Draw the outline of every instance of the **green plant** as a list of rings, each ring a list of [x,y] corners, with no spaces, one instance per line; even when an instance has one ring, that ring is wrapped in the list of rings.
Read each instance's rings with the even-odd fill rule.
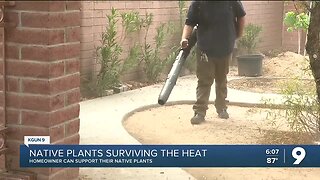
[[[261,40],[260,40],[259,36],[262,31],[262,27],[258,25],[255,25],[251,23],[249,23],[244,29],[244,34],[238,41],[238,47],[241,53],[246,53],[250,54],[255,52],[257,45]]]
[[[143,25],[143,22],[140,16],[139,12],[129,11],[131,12],[127,12],[121,13],[122,25],[122,30],[126,31],[125,32],[125,37],[124,37],[122,42],[125,40],[127,35],[140,31]],[[134,46],[129,47],[129,50],[128,55],[124,62],[121,72],[121,74],[123,74],[129,70],[136,67],[139,63],[141,55],[141,52],[139,42],[138,44],[137,42],[132,45]]]
[[[142,24],[139,12],[130,11],[132,12],[125,12],[121,13],[122,23],[122,31],[125,31],[125,34],[128,34],[139,31],[141,28]],[[122,34],[121,38],[123,36]],[[125,37],[124,38],[125,40]]]
[[[97,63],[101,66],[95,82],[93,88],[98,96],[102,96],[107,89],[110,89],[119,85],[121,75],[140,64],[142,61],[144,71],[149,82],[156,82],[166,66],[174,60],[177,51],[176,47],[166,47],[166,41],[175,30],[174,26],[170,22],[168,25],[162,24],[157,28],[157,32],[154,38],[155,44],[148,43],[147,39],[150,27],[153,21],[153,14],[147,13],[145,17],[141,18],[138,12],[127,12],[119,14],[116,9],[112,9],[111,14],[107,16],[108,22],[108,26],[102,34],[101,46],[97,47]],[[129,48],[128,55],[125,59],[120,59],[123,52],[122,44],[129,34],[136,32],[140,33],[141,30],[145,30],[144,38],[144,42],[137,42]],[[119,20],[119,16],[121,19],[122,31],[119,39],[119,36],[117,31],[117,27]],[[163,58],[161,55],[163,51],[169,49],[169,56]]]
[[[269,111],[268,116],[273,120],[281,118],[285,119],[292,130],[301,134],[308,133],[315,140],[320,139],[320,104],[317,99],[315,92],[315,85],[313,81],[308,85],[304,84],[301,79],[297,77],[281,85],[281,93],[283,96],[284,101],[282,105],[284,106],[283,109],[274,110],[274,109]],[[266,103],[271,104],[270,100]],[[305,88],[300,88],[303,86]]]
[[[123,49],[121,46],[121,42],[119,42],[117,28],[117,24],[119,20],[119,15],[116,9],[113,8],[110,15],[107,16],[108,25],[106,29],[102,34],[101,46],[98,46],[96,51],[97,53],[97,62],[100,66],[100,69],[97,75],[97,78],[94,86],[93,86],[98,96],[103,96],[105,91],[105,90],[113,88],[120,85],[120,77],[123,73],[136,66],[137,66],[138,58],[136,58],[140,56],[140,52],[137,44],[130,48],[129,53],[127,57],[124,61],[120,58],[121,53],[122,55]],[[139,30],[140,26],[136,19],[137,13],[130,12],[121,14],[121,16],[126,35]],[[133,24],[130,22],[135,22]]]
[[[107,15],[108,22],[108,26],[102,34],[101,46],[97,47],[97,52],[98,56],[97,61],[100,66],[100,70],[97,76],[97,92],[99,96],[102,96],[104,91],[118,85],[120,83],[119,79],[120,73],[120,66],[121,62],[119,59],[122,49],[116,40],[117,36],[117,30],[116,25],[118,21],[117,16],[117,11],[112,8],[111,15]]]
[[[146,14],[145,19],[141,22],[143,22],[143,26],[145,29],[144,43],[141,47],[142,57],[141,59],[144,65],[144,71],[146,75],[147,81],[152,82],[157,82],[159,79],[159,77],[165,68],[169,63],[173,62],[174,59],[177,51],[175,47],[169,48],[172,50],[171,51],[167,57],[163,58],[160,55],[162,51],[166,46],[165,45],[166,40],[170,34],[174,31],[174,29],[171,23],[168,23],[168,25],[164,24],[164,23],[159,26],[156,30],[156,34],[154,38],[155,42],[154,48],[150,43],[147,42],[147,37],[149,34],[149,30],[153,20],[153,15],[151,14]]]
[[[298,54],[300,54],[301,30],[306,32],[309,26],[310,18],[306,13],[299,13],[299,14],[292,11],[289,12],[287,12],[284,18],[284,24],[289,27],[287,29],[288,32],[292,32],[296,30],[298,31]]]

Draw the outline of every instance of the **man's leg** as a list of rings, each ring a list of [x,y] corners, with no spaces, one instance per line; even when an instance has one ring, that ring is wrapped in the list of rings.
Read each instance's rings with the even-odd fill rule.
[[[226,110],[227,110],[226,100],[227,96],[227,75],[229,71],[229,62],[232,56],[230,54],[229,56],[222,58],[216,59],[215,64],[215,83],[216,97],[215,104],[216,110],[220,118],[224,118],[225,119],[229,118],[229,116]]]
[[[198,83],[196,91],[197,100],[195,104],[193,105],[193,109],[195,112],[195,116],[191,119],[191,123],[194,124],[198,124],[205,120],[204,119],[204,118],[206,114],[206,110],[208,109],[208,104],[210,93],[211,87],[213,83],[214,77],[214,70],[212,61],[206,61],[205,59],[201,58],[201,54],[199,50],[197,50],[197,67],[196,74],[198,79]]]

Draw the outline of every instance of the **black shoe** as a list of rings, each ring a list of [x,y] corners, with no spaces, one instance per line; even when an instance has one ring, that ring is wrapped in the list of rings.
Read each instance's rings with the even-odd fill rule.
[[[197,113],[194,115],[195,116],[191,118],[191,124],[199,124],[205,121],[204,115],[202,115]]]
[[[226,109],[224,109],[218,112],[218,117],[224,119],[228,119],[229,118],[229,114],[228,114]]]

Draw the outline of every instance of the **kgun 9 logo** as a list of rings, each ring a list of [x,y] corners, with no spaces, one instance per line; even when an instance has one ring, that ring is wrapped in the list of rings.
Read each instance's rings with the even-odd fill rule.
[[[296,159],[293,164],[297,165],[301,163],[306,156],[306,152],[304,148],[300,147],[295,147],[292,151],[292,157]]]

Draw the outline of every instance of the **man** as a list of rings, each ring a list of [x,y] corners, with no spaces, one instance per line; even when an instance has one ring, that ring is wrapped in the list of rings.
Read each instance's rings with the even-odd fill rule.
[[[197,26],[197,69],[196,74],[198,79],[197,92],[197,100],[193,107],[195,113],[191,120],[191,124],[198,124],[204,121],[208,105],[211,87],[215,79],[215,86],[216,94],[215,107],[219,117],[224,119],[228,119],[229,115],[227,112],[226,100],[227,94],[227,75],[229,71],[229,61],[232,56],[232,53],[236,39],[242,36],[244,25],[244,17],[246,14],[240,1],[192,1],[190,5],[182,35],[181,47],[185,49],[188,45],[188,39],[190,36],[194,27]]]

